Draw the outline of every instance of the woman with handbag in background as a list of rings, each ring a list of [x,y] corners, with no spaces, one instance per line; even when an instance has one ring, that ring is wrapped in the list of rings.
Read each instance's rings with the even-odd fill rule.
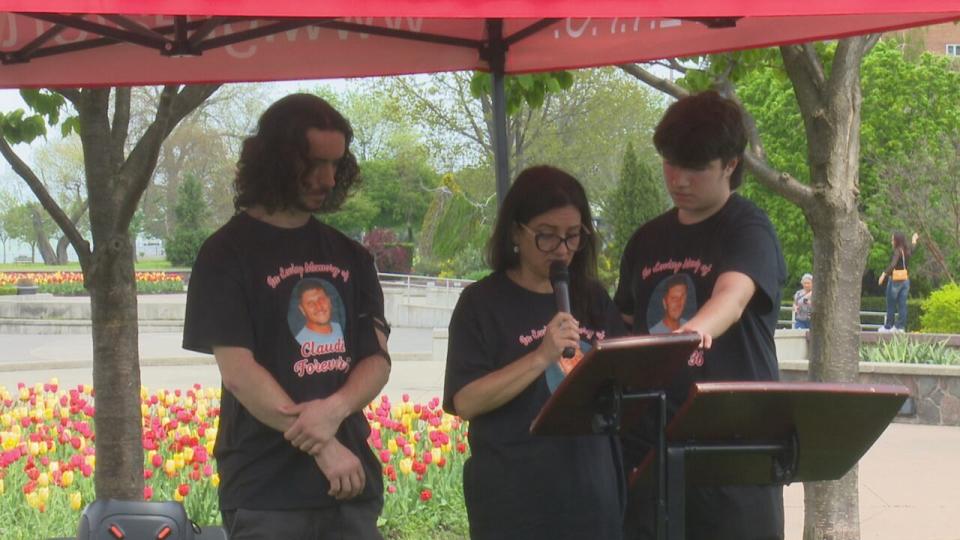
[[[906,327],[907,313],[907,301],[910,284],[908,269],[908,262],[920,236],[917,232],[913,234],[910,244],[908,245],[903,234],[895,230],[891,240],[893,251],[889,265],[880,275],[878,282],[882,287],[886,279],[886,305],[887,311],[884,325],[877,330],[881,332],[904,332]]]

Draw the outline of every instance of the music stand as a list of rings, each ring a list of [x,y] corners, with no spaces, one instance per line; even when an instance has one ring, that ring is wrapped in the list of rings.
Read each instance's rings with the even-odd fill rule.
[[[906,387],[898,385],[756,382],[701,382],[693,385],[686,401],[668,425],[665,433],[667,441],[666,463],[661,462],[656,472],[651,465],[657,458],[651,450],[630,478],[631,486],[648,485],[666,468],[667,536],[671,540],[684,538],[685,490],[690,485],[746,485],[787,484],[791,482],[837,480],[853,467],[880,436],[910,393]]]
[[[531,424],[531,432],[536,435],[578,435],[592,433],[616,433],[621,424],[634,425],[650,403],[659,399],[674,378],[683,368],[701,340],[696,333],[683,333],[622,337],[600,341],[561,382]]]
[[[658,455],[666,455],[667,391],[675,377],[681,372],[700,342],[700,336],[694,333],[632,336],[605,340],[598,343],[561,382],[531,424],[531,432],[535,435],[577,435],[593,433],[618,434],[621,425],[636,426],[651,403],[657,404],[656,442]],[[666,469],[662,465],[658,470],[658,499],[662,508],[658,508],[658,520],[666,520]]]

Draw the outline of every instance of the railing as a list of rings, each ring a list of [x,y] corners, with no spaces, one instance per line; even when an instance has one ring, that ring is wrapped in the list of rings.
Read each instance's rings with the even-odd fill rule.
[[[401,274],[385,273],[379,273],[378,276],[382,287],[402,287],[408,290],[425,289],[461,289],[474,281],[472,280],[448,278],[444,278],[432,276]]]
[[[875,331],[882,326],[886,315],[886,312],[868,311],[859,311],[861,331]],[[789,305],[785,305],[780,308],[781,319],[778,319],[777,328],[793,328],[793,308]],[[783,318],[785,314],[787,318]]]

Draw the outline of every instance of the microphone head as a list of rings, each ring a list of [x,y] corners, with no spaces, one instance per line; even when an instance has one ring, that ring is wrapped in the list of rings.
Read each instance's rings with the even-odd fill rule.
[[[562,261],[556,260],[551,263],[549,272],[550,282],[555,283],[560,282],[569,283],[569,273],[567,265]]]

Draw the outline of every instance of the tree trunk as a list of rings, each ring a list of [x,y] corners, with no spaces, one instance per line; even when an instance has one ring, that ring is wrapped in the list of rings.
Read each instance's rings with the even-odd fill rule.
[[[68,264],[69,260],[68,253],[68,248],[70,243],[68,237],[62,236],[58,241],[56,248],[56,264],[61,265]]]
[[[48,239],[44,230],[44,226],[43,219],[38,210],[32,205],[30,205],[31,210],[32,222],[36,238],[37,245],[44,263],[44,264],[49,265],[57,264],[57,260],[56,255]]]
[[[858,374],[860,338],[859,311],[862,276],[871,239],[868,229],[859,214],[859,179],[861,94],[859,71],[863,56],[876,41],[868,35],[840,41],[827,77],[812,45],[781,47],[784,64],[792,81],[805,125],[811,183],[814,195],[801,205],[814,233],[814,254],[815,312],[812,323],[809,375],[813,382],[856,382]],[[804,540],[860,540],[857,470],[855,465],[842,479],[832,482],[805,483],[805,511]]]
[[[97,498],[140,500],[143,495],[143,451],[141,438],[140,393],[141,383],[138,352],[137,302],[133,260],[133,245],[128,235],[115,235],[94,250],[95,270],[87,282],[91,297],[94,359],[93,380],[96,396],[97,469],[110,474],[95,474],[95,487]]]

